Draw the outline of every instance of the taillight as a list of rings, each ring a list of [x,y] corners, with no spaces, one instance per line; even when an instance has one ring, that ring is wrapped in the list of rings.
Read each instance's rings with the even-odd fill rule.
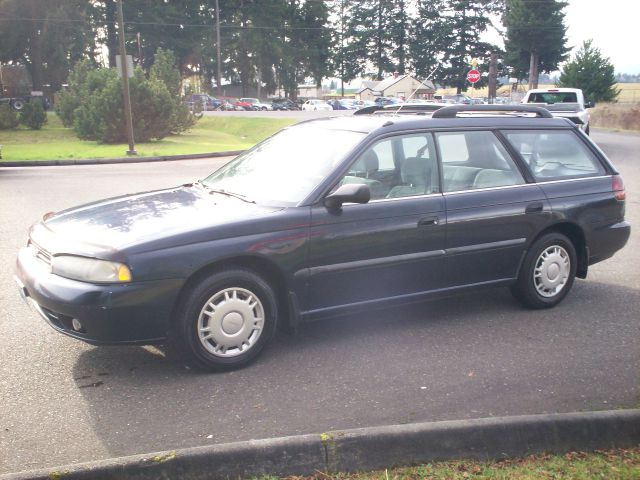
[[[612,190],[614,193],[616,199],[621,201],[625,200],[626,196],[624,185],[621,175],[613,175],[612,180]]]

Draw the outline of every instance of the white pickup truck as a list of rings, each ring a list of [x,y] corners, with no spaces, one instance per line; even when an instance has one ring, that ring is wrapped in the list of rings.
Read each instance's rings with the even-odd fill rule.
[[[548,89],[533,89],[528,91],[522,100],[522,103],[538,105],[543,107],[550,111],[553,116],[557,117],[568,118],[578,125],[588,136],[589,132],[589,125],[590,115],[588,109],[594,106],[591,102],[585,102],[584,95],[581,89],[567,88],[550,88]]]

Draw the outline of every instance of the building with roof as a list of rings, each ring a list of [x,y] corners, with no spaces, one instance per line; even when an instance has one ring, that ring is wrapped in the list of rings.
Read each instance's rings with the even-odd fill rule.
[[[380,82],[372,82],[364,81],[356,96],[359,100],[375,100],[375,98],[380,96],[401,98],[407,98],[413,94],[413,98],[417,98],[432,99],[436,91],[435,85],[430,80],[423,83],[409,74],[400,75],[395,73]]]

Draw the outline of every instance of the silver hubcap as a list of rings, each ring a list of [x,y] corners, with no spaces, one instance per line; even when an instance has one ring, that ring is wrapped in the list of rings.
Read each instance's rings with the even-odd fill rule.
[[[264,308],[257,296],[248,290],[240,288],[228,288],[213,295],[205,304],[200,313],[198,320],[198,336],[201,343],[208,352],[219,357],[233,357],[247,352],[258,340],[262,332],[264,323]]]
[[[556,245],[549,247],[543,251],[537,259],[533,275],[534,284],[537,291],[543,297],[550,298],[562,291],[566,284],[570,274],[570,257],[566,250],[560,246]]]

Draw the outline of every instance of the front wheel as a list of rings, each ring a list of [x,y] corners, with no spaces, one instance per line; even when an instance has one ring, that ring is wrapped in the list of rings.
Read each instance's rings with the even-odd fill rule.
[[[575,278],[577,259],[575,248],[570,239],[559,233],[553,232],[543,236],[533,243],[524,260],[517,282],[511,287],[511,291],[515,298],[528,308],[539,309],[552,307],[561,302],[571,289]]]
[[[243,269],[232,269],[216,273],[202,280],[191,288],[180,303],[174,330],[170,335],[170,340],[184,359],[195,367],[210,371],[228,370],[244,366],[253,360],[258,356],[275,332],[277,320],[277,304],[275,295],[272,289],[262,278],[251,271]]]

